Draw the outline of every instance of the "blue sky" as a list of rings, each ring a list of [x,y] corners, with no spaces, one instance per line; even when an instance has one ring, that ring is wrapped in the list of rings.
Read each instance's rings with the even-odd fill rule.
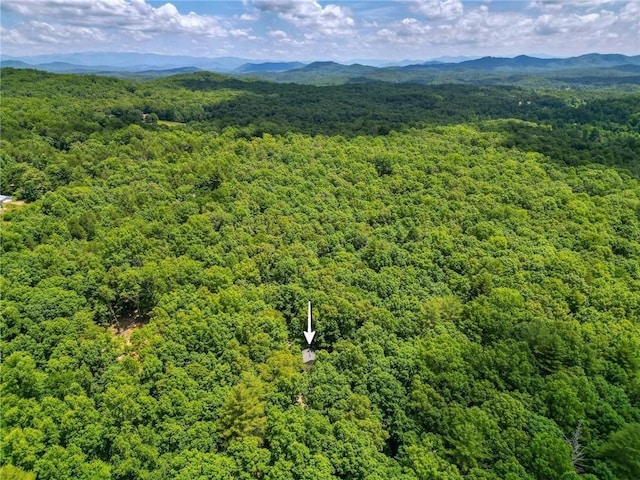
[[[256,60],[332,60],[345,62],[364,59],[399,60],[410,59],[425,60],[442,56],[512,56],[520,54],[543,54],[566,57],[590,52],[640,54],[640,0],[521,0],[517,1],[483,0],[471,1],[453,0],[330,1],[308,0],[166,1],[138,0],[2,0],[0,42],[2,54],[23,56],[50,53],[66,53],[88,51],[120,51],[215,57],[234,56]]]

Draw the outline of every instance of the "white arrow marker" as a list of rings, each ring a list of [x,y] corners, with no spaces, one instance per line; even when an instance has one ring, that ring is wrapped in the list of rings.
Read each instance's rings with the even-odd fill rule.
[[[312,331],[312,312],[311,301],[309,301],[308,304],[308,322],[307,331],[304,331],[304,333],[306,340],[309,345],[311,345],[316,333],[315,331]]]

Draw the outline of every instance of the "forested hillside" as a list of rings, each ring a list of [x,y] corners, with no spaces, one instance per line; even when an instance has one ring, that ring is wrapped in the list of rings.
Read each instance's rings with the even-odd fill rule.
[[[93,52],[89,54],[61,54],[0,58],[0,67],[23,68],[34,68],[55,73],[97,74],[132,79],[148,79],[205,70],[243,78],[257,78],[286,83],[297,83],[315,85],[335,85],[349,83],[385,82],[435,84],[505,85],[555,89],[572,88],[582,89],[637,90],[640,83],[640,56],[628,56],[616,54],[590,54],[566,58],[539,58],[522,55],[513,58],[489,57],[462,60],[458,63],[449,63],[437,60],[424,63],[412,63],[401,66],[375,66],[356,64],[347,65],[329,61],[323,61],[306,64],[298,62],[266,62],[254,63],[249,60],[231,57],[207,58],[119,53]]]
[[[0,477],[22,479],[253,479],[632,480],[640,477],[640,95],[636,93],[546,92],[504,87],[394,85],[382,83],[320,87],[239,81],[203,72],[144,82],[2,69],[1,191],[25,202],[5,205],[1,215],[1,376]],[[316,363],[305,369],[301,360],[308,299],[314,303]]]

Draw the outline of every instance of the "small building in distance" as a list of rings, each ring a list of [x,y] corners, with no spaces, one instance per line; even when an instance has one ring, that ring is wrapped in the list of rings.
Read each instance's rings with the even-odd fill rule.
[[[13,201],[13,197],[6,195],[4,195],[0,194],[0,205],[2,205],[6,203],[9,203]]]
[[[315,361],[316,356],[315,351],[309,348],[302,350],[302,353],[303,363],[308,366],[312,366]]]

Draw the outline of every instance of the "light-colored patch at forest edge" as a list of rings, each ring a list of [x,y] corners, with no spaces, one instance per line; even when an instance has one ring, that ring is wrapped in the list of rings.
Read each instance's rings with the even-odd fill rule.
[[[117,318],[115,323],[108,327],[108,329],[112,334],[125,340],[127,346],[131,346],[131,336],[133,332],[147,323],[149,319],[134,312],[134,315]]]

